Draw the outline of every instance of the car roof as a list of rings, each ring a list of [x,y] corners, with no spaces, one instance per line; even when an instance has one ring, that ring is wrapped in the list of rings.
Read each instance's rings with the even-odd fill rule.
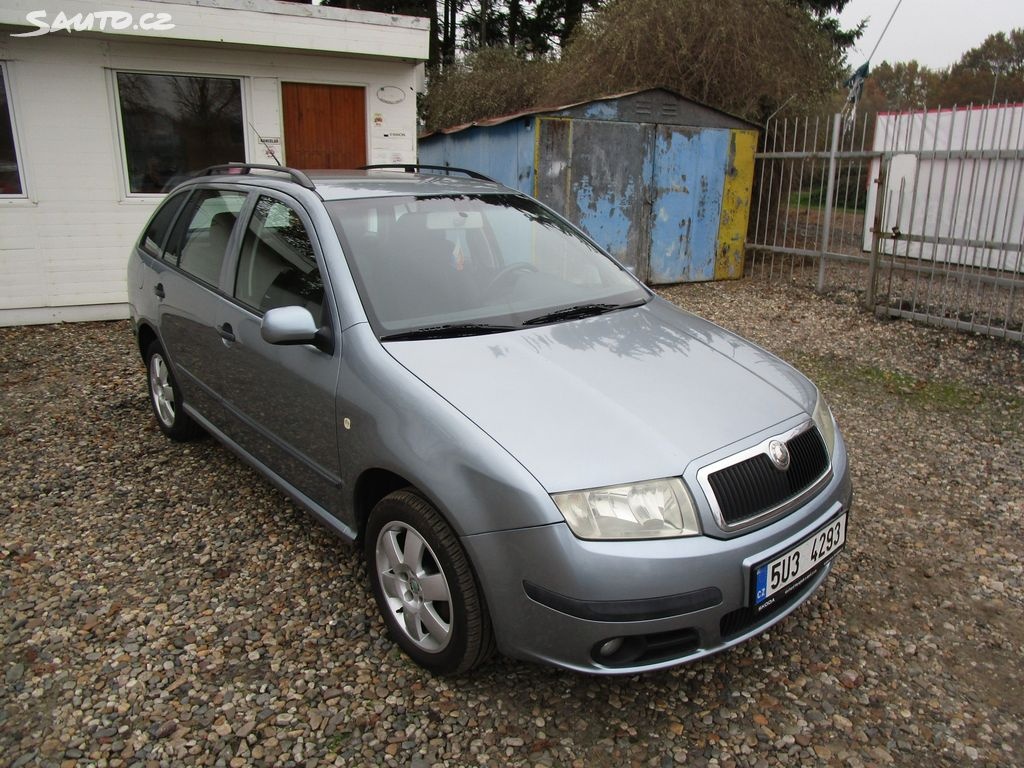
[[[284,167],[239,165],[230,168],[224,167],[212,168],[184,182],[182,186],[199,184],[228,183],[277,189],[284,191],[297,186],[313,190],[325,201],[378,197],[419,196],[515,192],[498,183],[484,178],[461,177],[431,172],[408,173],[399,166],[394,169],[298,171]]]
[[[491,193],[509,190],[496,182],[488,180],[450,176],[436,173],[408,173],[398,170],[371,170],[367,171],[313,171],[308,174],[318,192],[324,200],[333,200],[382,196],[408,196]]]

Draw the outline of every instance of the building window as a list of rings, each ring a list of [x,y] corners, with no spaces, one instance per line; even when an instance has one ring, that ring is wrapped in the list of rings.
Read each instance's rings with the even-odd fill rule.
[[[216,164],[245,160],[241,83],[239,79],[172,75],[159,75],[118,72],[116,78],[129,187],[131,193],[162,193],[200,169]]]
[[[0,65],[0,196],[7,195],[22,195],[23,191],[16,149],[12,112],[7,87],[7,79],[5,69]]]

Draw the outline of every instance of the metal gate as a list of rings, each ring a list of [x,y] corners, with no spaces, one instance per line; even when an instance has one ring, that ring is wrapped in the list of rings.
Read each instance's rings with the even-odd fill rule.
[[[866,305],[877,313],[1016,340],[1024,337],[1024,106],[977,108],[866,115],[857,125],[843,126],[839,114],[831,120],[808,118],[782,120],[768,126],[759,162],[751,237],[746,246],[751,274],[812,281],[820,291],[835,283],[860,290]]]

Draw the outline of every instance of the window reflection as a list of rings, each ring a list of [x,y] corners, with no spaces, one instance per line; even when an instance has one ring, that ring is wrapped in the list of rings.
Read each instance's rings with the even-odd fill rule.
[[[0,195],[22,195],[22,187],[16,153],[12,117],[6,89],[5,71],[0,67]]]
[[[116,74],[130,189],[132,193],[158,193],[166,191],[196,171],[211,165],[245,159],[240,80],[235,79],[188,76],[121,73]]]
[[[316,319],[321,316],[324,288],[311,241],[304,225],[295,211],[279,201],[261,195],[257,203],[243,242],[235,285],[235,295],[241,302],[262,313],[272,308],[284,306],[305,306]]]
[[[389,335],[418,328],[455,323],[479,323],[514,326],[557,309],[595,303],[625,305],[645,300],[648,295],[635,279],[570,226],[532,200],[515,194],[431,195],[423,198],[385,197],[327,202],[366,311],[376,331]]]

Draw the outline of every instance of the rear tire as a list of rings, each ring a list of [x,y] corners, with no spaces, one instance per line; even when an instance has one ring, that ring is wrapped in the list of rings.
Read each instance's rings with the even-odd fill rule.
[[[419,665],[437,674],[456,674],[468,671],[482,664],[494,653],[494,639],[488,612],[468,559],[456,535],[433,506],[410,489],[390,493],[373,508],[368,521],[364,544],[364,552],[373,592],[391,637]]]
[[[182,442],[192,440],[203,434],[203,429],[183,410],[181,394],[166,355],[158,342],[154,340],[147,348],[146,355],[147,378],[150,403],[158,425],[163,433],[173,440]]]

